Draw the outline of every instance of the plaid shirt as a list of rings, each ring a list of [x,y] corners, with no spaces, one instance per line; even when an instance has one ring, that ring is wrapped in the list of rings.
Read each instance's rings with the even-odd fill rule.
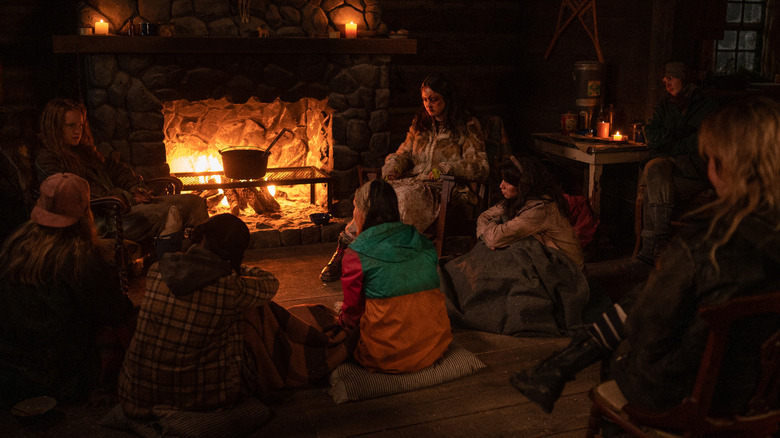
[[[139,417],[151,415],[151,409],[208,410],[229,405],[252,392],[255,386],[251,371],[251,364],[247,364],[242,329],[244,321],[243,310],[268,303],[278,290],[279,283],[273,274],[257,268],[242,267],[242,276],[232,275],[222,277],[192,293],[184,295],[174,295],[163,280],[158,263],[149,268],[146,295],[141,309],[135,334],[127,353],[119,380],[118,393],[126,414]],[[201,266],[189,266],[193,269],[209,269],[207,261]]]

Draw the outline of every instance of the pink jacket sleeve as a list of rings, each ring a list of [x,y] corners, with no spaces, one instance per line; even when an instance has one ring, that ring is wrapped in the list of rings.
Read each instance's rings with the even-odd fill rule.
[[[341,280],[343,292],[343,302],[339,316],[339,321],[342,326],[348,328],[353,328],[358,327],[361,318],[365,310],[365,296],[363,292],[363,275],[362,266],[360,262],[359,256],[354,250],[347,248],[342,261],[342,275]]]

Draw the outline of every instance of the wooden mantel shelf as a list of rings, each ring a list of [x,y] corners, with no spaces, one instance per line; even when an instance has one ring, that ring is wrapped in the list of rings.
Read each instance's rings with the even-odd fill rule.
[[[138,54],[149,53],[164,54],[199,53],[290,54],[343,54],[414,55],[417,51],[417,41],[413,39],[359,38],[352,39],[338,38],[265,38],[235,37],[201,37],[113,36],[90,36],[67,35],[53,37],[53,53],[77,53],[81,54],[118,53]]]

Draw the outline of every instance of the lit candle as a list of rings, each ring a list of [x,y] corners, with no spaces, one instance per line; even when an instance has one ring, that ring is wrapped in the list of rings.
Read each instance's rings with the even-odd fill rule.
[[[94,33],[97,35],[108,35],[109,33],[109,25],[101,19],[99,22],[95,22],[95,29]]]
[[[357,26],[354,22],[350,22],[350,23],[345,24],[345,37],[348,38],[356,38],[357,34]]]
[[[617,133],[612,136],[614,137],[612,137],[614,141],[622,141],[623,136],[618,131]]]

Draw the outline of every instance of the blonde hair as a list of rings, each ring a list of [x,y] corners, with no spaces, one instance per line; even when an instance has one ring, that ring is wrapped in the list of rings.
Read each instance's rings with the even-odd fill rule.
[[[0,277],[5,281],[36,286],[60,279],[79,282],[88,263],[90,251],[97,248],[97,236],[91,211],[87,210],[80,220],[71,226],[63,228],[55,228],[39,225],[31,220],[22,225],[4,242],[0,251]]]
[[[86,107],[82,104],[74,100],[57,98],[49,101],[46,105],[41,115],[39,125],[41,142],[43,147],[54,153],[59,159],[64,170],[83,176],[85,168],[77,153],[86,153],[103,163],[105,157],[96,149],[91,131],[87,120]],[[64,142],[62,131],[65,121],[65,114],[70,111],[77,111],[82,115],[83,121],[82,135],[79,144],[76,148],[70,147]]]
[[[712,236],[718,224],[723,223],[726,227],[725,233],[713,246],[710,253],[711,260],[715,261],[715,251],[730,239],[743,219],[751,213],[760,213],[776,221],[780,218],[780,103],[766,97],[757,97],[740,101],[716,111],[703,121],[698,136],[700,154],[712,160],[723,182],[719,188],[718,199],[702,208],[714,214],[706,237]],[[779,222],[774,229],[780,229]]]

